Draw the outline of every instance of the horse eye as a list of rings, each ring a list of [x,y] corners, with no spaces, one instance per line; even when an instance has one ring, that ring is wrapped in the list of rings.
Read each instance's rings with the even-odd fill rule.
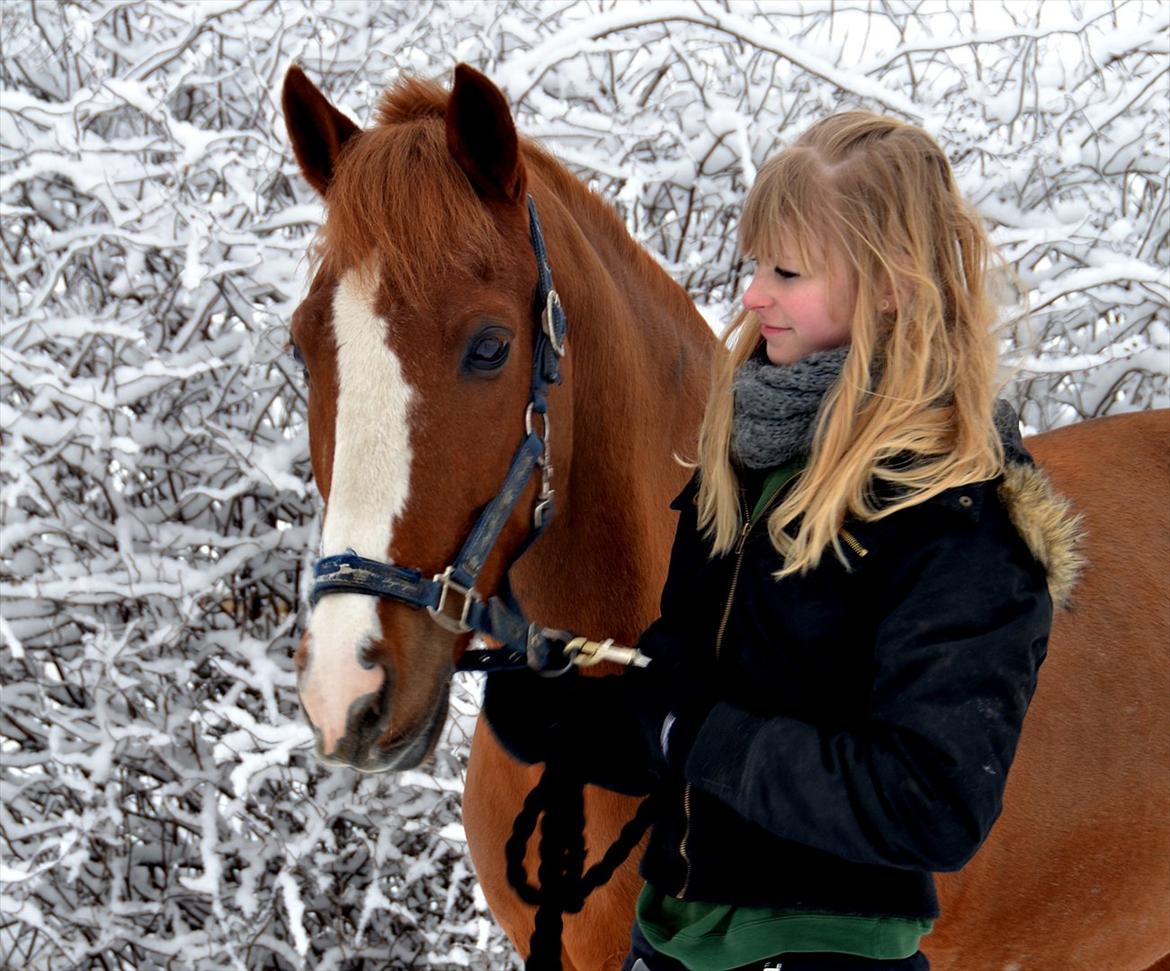
[[[505,334],[490,331],[479,336],[473,343],[465,360],[467,366],[474,371],[489,372],[499,369],[506,361],[510,352],[510,345]]]
[[[307,365],[298,346],[293,344],[291,349],[291,353],[294,361],[302,370],[302,378],[307,383],[310,377]]]

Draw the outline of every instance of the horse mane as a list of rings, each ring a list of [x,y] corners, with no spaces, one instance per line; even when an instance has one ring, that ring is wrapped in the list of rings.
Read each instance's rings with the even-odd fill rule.
[[[413,306],[428,307],[436,271],[456,259],[469,262],[476,275],[486,276],[487,268],[502,261],[504,242],[446,144],[445,117],[449,91],[438,83],[404,75],[381,96],[376,112],[376,125],[346,143],[326,195],[326,218],[314,246],[314,261],[337,276],[349,268],[369,269],[371,253],[383,253],[380,269],[391,290]],[[536,142],[520,137],[520,149],[532,183],[534,175],[557,195],[579,224],[622,254],[620,263],[650,285],[668,283],[669,278],[643,248],[636,244],[613,207],[583,185],[561,162]],[[678,301],[671,311],[678,322],[694,313],[683,290],[669,285],[663,288],[665,299]]]
[[[633,238],[625,222],[610,202],[590,189],[559,160],[540,144],[521,138],[521,146],[530,173],[536,170],[570,212],[579,226],[588,227],[595,246],[600,241],[620,254],[617,264],[634,275],[646,290],[653,288],[656,299],[676,329],[685,328],[692,317],[699,325],[699,331],[705,335],[708,329],[696,312],[691,299],[644,247]]]
[[[438,83],[404,73],[391,88],[384,92],[377,105],[376,116],[379,124],[386,126],[426,118],[444,119],[449,92]]]

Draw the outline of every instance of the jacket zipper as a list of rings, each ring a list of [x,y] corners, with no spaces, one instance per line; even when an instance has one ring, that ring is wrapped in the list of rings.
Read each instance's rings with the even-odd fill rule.
[[[715,649],[717,661],[720,655],[723,637],[726,629],[742,563],[744,547],[753,526],[764,517],[783,488],[781,486],[755,518],[749,518],[743,490],[740,490],[740,503],[744,518],[744,524],[735,547],[736,562],[725,608],[717,634]],[[685,865],[684,882],[677,895],[677,899],[684,899],[689,885],[691,870],[691,862],[687,852],[687,846],[690,830],[691,783],[687,782],[684,788],[684,833],[681,840],[679,850]],[[847,545],[858,557],[865,557],[869,551],[850,533],[842,528],[839,533]]]
[[[849,532],[843,528],[839,532],[841,537],[853,552],[859,557],[864,557],[868,554],[868,550],[858,542],[856,538]]]
[[[735,546],[736,561],[727,601],[717,634],[715,649],[716,660],[719,660],[722,641],[729,618],[730,611],[742,563],[744,546],[753,523],[750,521],[746,521]]]
[[[736,561],[728,596],[718,631],[715,648],[716,660],[719,658],[723,638],[728,621],[742,563],[744,548],[752,527],[764,517],[776,497],[783,489],[779,489],[754,519],[749,517],[743,490],[740,489],[740,505],[745,521],[735,547]],[[690,829],[690,812],[691,784],[687,782],[684,789],[684,832],[679,849],[685,865],[684,883],[677,895],[677,899],[684,899],[690,881],[691,862],[687,854],[687,845]]]
[[[685,869],[684,882],[677,895],[677,899],[684,899],[689,883],[691,866],[691,862],[687,852],[687,845],[690,827],[690,812],[691,784],[687,782],[684,789],[684,814],[685,822],[684,833],[679,848],[680,854],[684,861]]]

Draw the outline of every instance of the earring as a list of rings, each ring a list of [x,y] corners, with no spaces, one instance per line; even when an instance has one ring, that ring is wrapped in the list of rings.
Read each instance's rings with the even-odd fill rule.
[[[890,307],[890,304],[888,300],[882,300],[879,306],[880,311],[884,313],[889,311]]]

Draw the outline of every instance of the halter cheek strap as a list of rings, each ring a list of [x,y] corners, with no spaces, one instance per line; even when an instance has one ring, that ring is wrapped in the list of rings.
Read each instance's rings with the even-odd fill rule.
[[[525,417],[526,435],[517,450],[499,493],[484,508],[454,562],[429,580],[419,570],[361,557],[354,550],[316,560],[310,601],[315,606],[321,597],[338,593],[356,593],[394,600],[416,608],[426,608],[437,623],[456,634],[475,630],[505,645],[502,650],[467,650],[456,667],[460,670],[496,671],[530,667],[540,671],[568,670],[563,647],[570,635],[538,628],[527,620],[511,592],[508,572],[501,582],[499,595],[485,601],[474,587],[480,573],[536,468],[541,471],[541,484],[530,531],[514,562],[541,534],[555,513],[548,411],[548,390],[561,381],[560,358],[565,354],[566,318],[553,282],[545,242],[532,195],[527,196],[531,242],[537,265],[538,282],[534,313],[539,322],[534,341],[530,400]],[[463,598],[457,617],[452,614],[452,594]]]

